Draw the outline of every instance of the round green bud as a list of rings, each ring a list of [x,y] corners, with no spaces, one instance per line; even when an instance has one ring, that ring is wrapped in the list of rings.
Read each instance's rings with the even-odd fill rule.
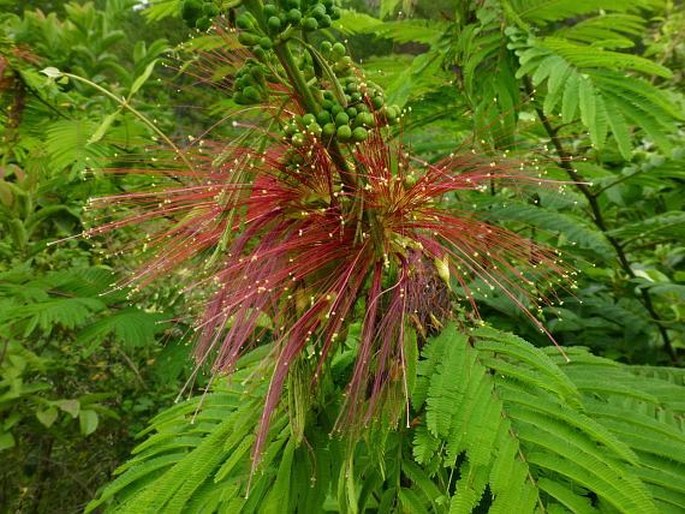
[[[325,15],[326,15],[326,8],[323,4],[319,3],[316,3],[310,10],[310,15],[318,19],[319,19]]]
[[[332,20],[336,20],[340,19],[341,15],[341,9],[338,7],[332,7],[330,15],[332,19]]]
[[[272,4],[267,4],[263,6],[263,11],[265,18],[268,18],[273,16],[277,16],[279,12],[279,8],[276,5]]]
[[[358,90],[358,85],[355,81],[351,80],[353,81],[348,82],[345,89],[349,93],[357,92]]]
[[[261,101],[261,95],[258,89],[254,86],[248,86],[244,88],[242,92],[245,98],[250,101],[256,103]]]
[[[329,112],[326,110],[322,110],[317,114],[316,118],[318,123],[322,124],[322,125],[327,123],[331,120],[331,116]]]
[[[255,47],[252,51],[253,54],[259,61],[264,62],[267,60],[267,56],[266,52],[263,48],[259,47]]]
[[[331,26],[332,24],[332,19],[328,14],[324,14],[319,20],[319,24],[321,28],[327,28]]]
[[[250,70],[250,76],[254,81],[259,83],[263,82],[264,78],[264,74],[262,69],[258,66],[252,66]]]
[[[371,113],[367,112],[360,112],[355,119],[355,124],[360,126],[371,127],[375,126],[375,118]]]
[[[301,5],[301,0],[287,0],[286,4],[289,8],[300,9]]]
[[[339,103],[335,103],[331,108],[330,111],[333,116],[336,116],[344,111],[344,108]]]
[[[219,13],[219,9],[215,4],[211,3],[205,3],[203,7],[203,11],[206,16],[210,18],[217,16]]]
[[[200,0],[185,0],[183,3],[181,13],[183,18],[188,24],[192,26],[195,22],[202,14],[202,5]]]
[[[285,125],[283,129],[284,133],[286,136],[290,136],[294,135],[297,131],[297,126],[293,123],[289,123]]]
[[[259,39],[259,43],[258,43],[261,48],[265,50],[270,50],[273,46],[273,41],[268,36],[264,36]]]
[[[316,117],[311,113],[307,113],[302,116],[302,124],[306,126],[316,122]]]
[[[344,112],[339,112],[335,117],[335,122],[337,126],[341,126],[346,125],[349,123],[349,118],[350,118],[348,114]]]
[[[321,2],[326,8],[328,10],[332,8],[334,4],[333,0],[321,0]]]
[[[356,91],[352,93],[351,92],[350,97],[352,102],[360,102],[362,98],[362,94],[360,92]]]
[[[356,127],[352,132],[352,139],[357,142],[361,142],[366,140],[368,136],[368,133],[366,129],[362,127]]]
[[[272,16],[268,18],[267,23],[270,32],[275,33],[279,32],[281,29],[281,21],[279,17],[277,16]]]
[[[326,89],[323,93],[323,97],[328,100],[332,101],[335,98],[333,93],[331,91],[327,90]]]
[[[320,137],[322,133],[322,129],[320,125],[318,123],[314,122],[315,123],[308,124],[306,128],[308,132],[312,133],[315,137]]]
[[[250,80],[246,75],[242,74],[241,74],[236,77],[235,84],[234,84],[236,89],[242,89],[248,85],[249,85],[250,81]]]
[[[244,105],[250,103],[245,97],[241,91],[235,91],[232,98],[235,103],[239,105]]]
[[[294,134],[291,139],[293,146],[298,147],[300,147],[304,145],[306,140],[303,134],[298,132],[298,133]]]
[[[321,108],[329,112],[333,105],[334,105],[332,101],[328,99],[324,99],[321,103]]]
[[[249,14],[245,13],[241,13],[236,19],[236,26],[241,29],[246,30],[251,30],[254,26],[253,20]]]
[[[321,42],[320,46],[320,50],[324,55],[328,55],[332,50],[332,44],[328,41],[325,40]]]
[[[238,41],[242,44],[246,46],[253,46],[258,44],[260,40],[260,37],[254,34],[245,32],[240,32],[238,35]]]
[[[358,112],[356,108],[352,107],[348,107],[345,111],[349,117],[350,118],[354,118],[356,117]]]
[[[342,141],[349,141],[352,137],[352,129],[348,126],[350,125],[342,125],[337,128],[336,134],[338,139]]]
[[[324,138],[328,139],[333,136],[336,132],[336,128],[335,124],[331,123],[326,123],[323,127],[322,133],[324,137]]]
[[[300,10],[298,9],[292,8],[294,9],[289,10],[287,14],[286,18],[289,23],[293,25],[298,25],[302,19],[302,15]]]
[[[298,153],[293,152],[293,153],[290,160],[292,164],[296,165],[300,165],[304,163],[304,157]]]
[[[383,107],[384,103],[384,99],[380,96],[374,96],[372,100],[372,104],[375,109],[380,109]]]
[[[319,25],[317,20],[315,18],[311,17],[306,17],[302,22],[302,26],[304,30],[309,31],[313,31],[317,30]]]
[[[332,49],[333,57],[337,60],[341,58],[346,55],[346,50],[345,46],[341,43],[337,42],[333,45]]]

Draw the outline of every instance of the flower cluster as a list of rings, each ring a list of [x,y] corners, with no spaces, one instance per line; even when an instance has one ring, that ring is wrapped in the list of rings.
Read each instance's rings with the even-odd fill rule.
[[[485,189],[492,181],[525,182],[528,178],[515,166],[481,157],[472,152],[454,154],[432,165],[412,158],[401,145],[388,140],[387,126],[401,114],[383,104],[377,87],[366,83],[359,74],[340,85],[330,76],[319,78],[317,95],[299,86],[302,66],[294,65],[287,41],[272,50],[282,68],[274,69],[274,56],[246,63],[250,68],[238,76],[259,81],[259,90],[245,79],[234,83],[237,91],[245,97],[255,87],[254,101],[271,102],[269,114],[281,129],[260,152],[234,142],[204,142],[191,159],[192,169],[173,167],[154,171],[165,185],[149,192],[135,192],[95,200],[95,204],[123,206],[126,216],[95,228],[98,233],[132,223],[151,227],[146,243],[153,255],[133,278],[140,285],[180,267],[193,270],[194,285],[212,292],[196,328],[199,334],[196,352],[199,363],[212,362],[216,372],[231,372],[243,353],[267,340],[274,342],[275,361],[254,453],[258,456],[265,443],[271,415],[278,404],[290,370],[299,359],[314,359],[312,382],[317,383],[327,361],[354,321],[361,322],[361,333],[341,419],[364,424],[372,421],[388,388],[399,387],[407,395],[407,344],[439,329],[461,299],[467,301],[478,316],[473,293],[499,289],[542,330],[546,330],[531,311],[531,305],[545,301],[544,292],[567,273],[554,252],[539,247],[513,233],[484,222],[457,201],[461,192]],[[263,77],[290,77],[277,88],[269,88]],[[263,16],[258,9],[250,12],[250,28],[258,25]],[[234,46],[236,33],[223,30],[223,36]],[[358,132],[358,138],[340,132],[341,126]],[[327,136],[324,132],[328,123],[336,124]],[[234,63],[235,52],[225,58]]]

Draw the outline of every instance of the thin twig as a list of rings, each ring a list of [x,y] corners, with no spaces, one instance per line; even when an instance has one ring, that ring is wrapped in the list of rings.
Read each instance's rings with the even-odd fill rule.
[[[598,193],[593,192],[584,178],[571,164],[572,155],[566,151],[558,135],[558,128],[553,127],[549,119],[538,105],[534,103],[535,111],[554,147],[559,159],[557,164],[561,167],[574,182],[575,187],[581,192],[588,202],[592,215],[592,220],[614,249],[621,268],[629,278],[633,279],[637,278],[624,249],[620,241],[610,234],[598,201]],[[657,327],[663,341],[664,349],[672,362],[676,362],[678,359],[662,319],[656,311],[650,295],[646,289],[640,288],[640,295],[642,303]],[[533,89],[530,79],[526,75],[524,82],[528,94],[532,95]],[[599,191],[603,192],[606,188]]]

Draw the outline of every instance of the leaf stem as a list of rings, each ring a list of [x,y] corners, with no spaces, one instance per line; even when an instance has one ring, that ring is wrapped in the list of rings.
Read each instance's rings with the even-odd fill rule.
[[[118,97],[113,93],[96,83],[90,80],[80,76],[65,72],[61,72],[61,75],[90,86],[96,89],[103,94],[116,102],[121,107],[130,111],[135,116],[151,129],[168,144],[181,159],[186,166],[192,171],[194,171],[194,167],[179,147],[158,127],[148,118],[142,113],[133,107],[126,98],[122,98]]]

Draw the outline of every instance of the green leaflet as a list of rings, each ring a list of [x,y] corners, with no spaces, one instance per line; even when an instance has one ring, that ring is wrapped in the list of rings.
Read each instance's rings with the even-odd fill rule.
[[[436,364],[420,362],[417,389],[420,394],[427,380],[426,421],[428,433],[417,429],[415,441],[415,456],[423,463],[440,454],[446,466],[453,466],[458,454],[463,460],[451,505],[452,512],[469,512],[478,505],[487,486],[492,495],[491,502],[503,511],[531,512],[535,503],[552,505],[556,501],[579,512],[593,512],[584,496],[589,490],[621,512],[656,512],[655,502],[634,468],[640,461],[638,456],[611,431],[585,414],[579,395],[572,382],[552,361],[536,357],[538,351],[523,340],[489,329],[474,331],[469,338],[450,325],[440,336],[428,344],[424,353],[425,360],[438,359]],[[519,478],[518,495],[513,498],[508,479],[511,475]],[[543,478],[544,489],[536,479]]]
[[[683,115],[661,90],[636,76],[626,80],[625,70],[666,77],[670,76],[671,71],[640,56],[625,53],[609,51],[587,44],[580,44],[558,36],[542,38],[530,36],[525,44],[520,41],[520,33],[512,32],[512,44],[519,60],[518,78],[529,75],[534,86],[539,87],[546,83],[542,104],[544,113],[548,116],[553,116],[560,112],[563,124],[569,124],[579,118],[583,126],[587,128],[592,143],[601,151],[610,130],[622,156],[629,159],[632,145],[629,123],[639,126],[660,146],[665,149],[671,148],[665,134],[672,128],[675,120],[682,119]]]

